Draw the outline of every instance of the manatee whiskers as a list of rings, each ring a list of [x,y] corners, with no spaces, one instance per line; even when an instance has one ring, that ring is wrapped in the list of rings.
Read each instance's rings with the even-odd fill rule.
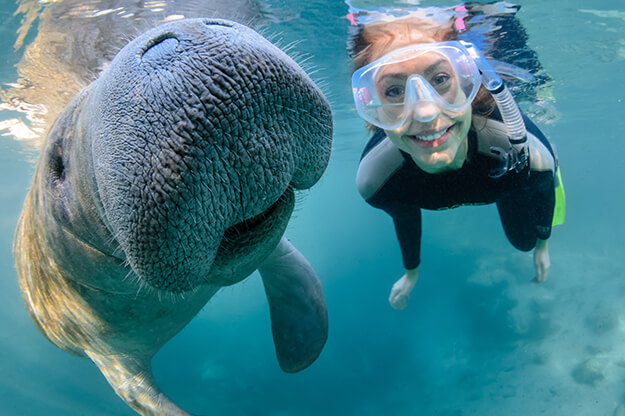
[[[282,32],[275,32],[270,34],[264,33],[262,35],[272,42],[285,53],[289,55],[309,76],[313,74],[318,70],[309,62],[313,59],[313,55],[307,52],[295,50],[298,46],[305,43],[307,39],[299,39],[293,40],[285,44],[282,44]]]
[[[273,44],[278,48],[284,52],[287,53],[281,45],[284,39],[284,34],[282,31],[270,30],[266,27],[261,27],[257,29],[259,34]]]
[[[297,116],[302,113],[295,110],[295,109],[278,104],[276,104],[276,108],[277,107],[284,111],[285,116],[287,117],[290,122],[302,129],[304,128]],[[315,124],[322,129],[332,129],[332,126],[317,120],[315,117],[310,117],[309,122]],[[328,148],[323,150],[328,151],[332,150]]]
[[[293,53],[294,49],[305,41],[304,39],[297,39],[289,42],[289,43],[282,45],[280,39],[276,39],[274,40],[273,40],[277,47],[281,49],[281,50],[286,53],[290,55],[289,56],[297,62],[297,53],[299,52]]]
[[[318,69],[311,62],[314,57],[309,53],[302,52],[294,53],[294,60],[307,72],[308,76],[312,76]]]
[[[307,109],[293,109],[295,108],[285,106],[281,104],[275,104],[276,107],[281,109],[285,111],[285,114],[289,117],[289,121],[291,121],[300,128],[304,128],[301,122],[297,116],[301,115],[302,111],[306,114]],[[315,124],[321,128],[330,129],[332,126],[324,123],[318,120],[314,117],[312,117],[312,114],[308,113],[311,117],[308,121]]]
[[[315,75],[321,71],[321,68],[317,67],[315,67],[311,63],[310,68],[310,69],[306,70],[310,77],[311,76]],[[326,89],[327,85],[327,84],[323,78],[316,78],[316,82],[318,87],[322,90]]]
[[[196,287],[185,292],[171,292],[154,287],[139,277],[131,270],[126,276],[132,276],[131,280],[133,285],[136,286],[136,291],[135,296],[138,297],[144,296],[155,297],[160,302],[168,302],[173,304],[185,302],[189,296],[192,296],[197,293],[198,289]]]

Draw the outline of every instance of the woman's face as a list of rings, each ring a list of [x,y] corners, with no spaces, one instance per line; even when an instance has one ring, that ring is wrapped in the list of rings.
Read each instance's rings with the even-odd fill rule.
[[[389,139],[402,150],[409,153],[419,168],[429,173],[437,173],[449,170],[459,169],[465,161],[467,150],[467,136],[471,123],[471,105],[461,112],[452,112],[439,104],[427,94],[435,94],[450,104],[454,104],[467,98],[459,87],[451,66],[441,55],[435,52],[432,52],[386,66],[376,76],[376,89],[381,101],[388,104],[408,102],[408,106],[389,106],[390,111],[408,111],[408,116],[405,123],[396,130],[386,130]],[[411,99],[407,99],[407,82],[414,84],[414,94]],[[409,81],[410,76],[419,75],[418,80]],[[421,82],[428,83],[432,90],[424,88]]]
[[[458,169],[463,166],[467,153],[467,136],[471,123],[471,107],[469,106],[463,113],[448,114],[442,111],[433,119],[427,122],[422,122],[410,116],[404,125],[397,129],[385,131],[390,140],[400,149],[409,154],[420,169],[429,173],[438,173]],[[429,111],[425,106],[417,111]]]

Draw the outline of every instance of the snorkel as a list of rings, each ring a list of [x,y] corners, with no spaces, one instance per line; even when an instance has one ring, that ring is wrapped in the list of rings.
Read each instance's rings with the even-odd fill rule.
[[[499,75],[488,60],[481,54],[475,45],[467,42],[461,41],[469,52],[477,65],[482,77],[482,83],[487,90],[491,93],[499,110],[508,133],[508,139],[511,145],[510,150],[506,150],[500,147],[491,147],[490,151],[499,157],[501,162],[499,167],[491,171],[490,176],[496,178],[503,176],[509,171],[513,170],[520,173],[529,166],[529,152],[527,144],[527,133],[525,124],[522,115],[514,98],[505,84]]]

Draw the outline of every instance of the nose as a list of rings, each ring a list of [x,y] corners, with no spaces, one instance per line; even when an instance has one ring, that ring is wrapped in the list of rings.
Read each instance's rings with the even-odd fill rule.
[[[422,123],[426,123],[431,121],[437,117],[440,111],[438,107],[435,102],[429,101],[418,101],[413,104],[411,111],[411,115],[413,119],[418,121]]]
[[[440,112],[438,105],[434,101],[434,92],[426,81],[422,76],[415,74],[410,77],[407,82],[406,102],[410,104],[410,110],[412,119],[425,123],[432,121]]]

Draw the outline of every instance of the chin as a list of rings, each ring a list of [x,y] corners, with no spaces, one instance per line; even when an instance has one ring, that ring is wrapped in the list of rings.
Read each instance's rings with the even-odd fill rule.
[[[455,157],[457,153],[450,154],[446,152],[436,152],[431,154],[426,158],[412,155],[412,158],[419,168],[424,171],[430,173],[439,173],[443,171],[457,169],[462,165],[456,167],[454,163]]]

